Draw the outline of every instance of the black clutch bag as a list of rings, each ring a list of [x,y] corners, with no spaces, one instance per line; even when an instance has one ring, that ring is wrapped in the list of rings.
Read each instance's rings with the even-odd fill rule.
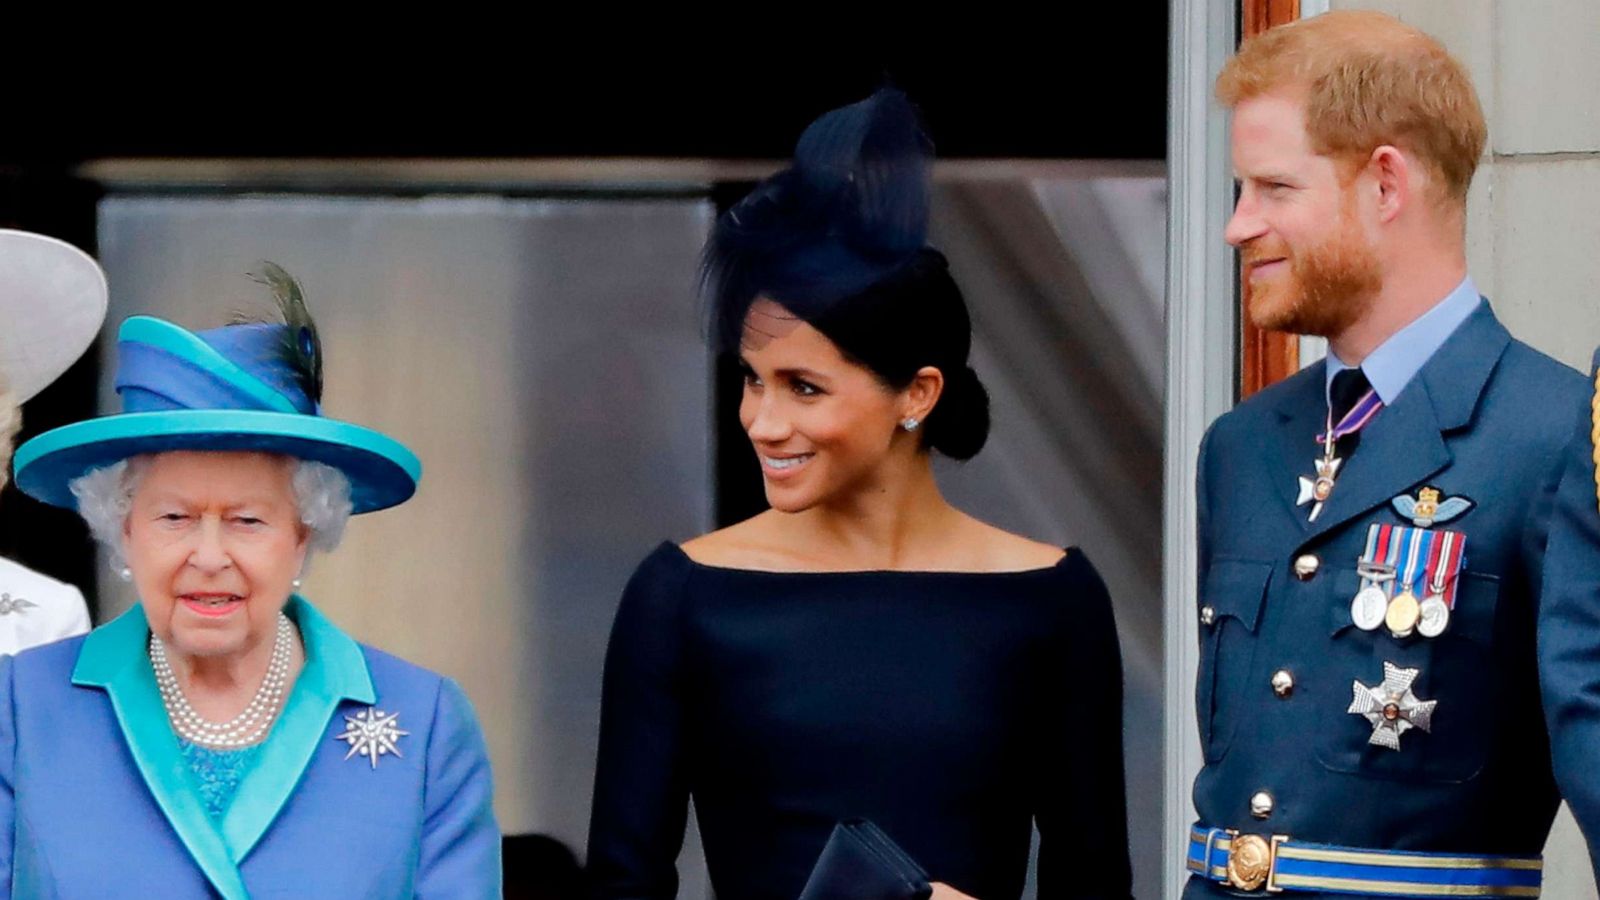
[[[838,823],[823,849],[798,900],[926,900],[932,894],[927,873],[880,829],[871,822],[863,819],[850,819]]]

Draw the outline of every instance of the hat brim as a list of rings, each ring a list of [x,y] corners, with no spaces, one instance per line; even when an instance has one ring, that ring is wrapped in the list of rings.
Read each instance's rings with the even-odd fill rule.
[[[0,383],[21,402],[31,398],[65,372],[88,348],[100,330],[107,308],[108,292],[104,272],[91,256],[61,240],[28,232],[0,228]]]
[[[169,451],[241,451],[274,453],[327,464],[343,472],[351,482],[354,514],[376,511],[404,502],[414,494],[421,475],[421,462],[407,447],[377,431],[332,419],[297,414],[249,410],[175,410],[112,415],[64,426],[39,435],[17,449],[14,466],[17,488],[45,503],[68,508],[77,507],[68,485],[88,472],[134,456]]]

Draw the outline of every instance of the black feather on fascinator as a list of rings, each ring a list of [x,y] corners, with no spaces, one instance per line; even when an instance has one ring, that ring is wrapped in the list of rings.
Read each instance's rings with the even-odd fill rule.
[[[799,138],[792,165],[766,180],[719,219],[707,244],[702,262],[702,277],[710,296],[713,333],[720,349],[737,348],[748,308],[758,296],[772,299],[803,320],[816,321],[840,301],[855,296],[909,264],[926,245],[933,149],[913,105],[901,91],[885,87],[862,101],[828,112],[811,124]]]

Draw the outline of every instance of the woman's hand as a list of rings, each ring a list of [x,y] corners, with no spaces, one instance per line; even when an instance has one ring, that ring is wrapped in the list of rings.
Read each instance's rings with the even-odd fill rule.
[[[974,900],[976,899],[959,891],[943,883],[933,883],[930,900]]]

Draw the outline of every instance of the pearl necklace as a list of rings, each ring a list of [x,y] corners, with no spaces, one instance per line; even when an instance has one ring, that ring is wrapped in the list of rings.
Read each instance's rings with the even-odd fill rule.
[[[274,721],[283,701],[292,654],[294,629],[288,617],[281,612],[278,616],[274,646],[265,677],[245,710],[230,721],[219,723],[202,718],[193,708],[185,696],[170,663],[163,643],[152,633],[150,637],[149,653],[157,683],[172,726],[178,735],[189,742],[215,749],[233,749],[250,746],[260,742]]]

